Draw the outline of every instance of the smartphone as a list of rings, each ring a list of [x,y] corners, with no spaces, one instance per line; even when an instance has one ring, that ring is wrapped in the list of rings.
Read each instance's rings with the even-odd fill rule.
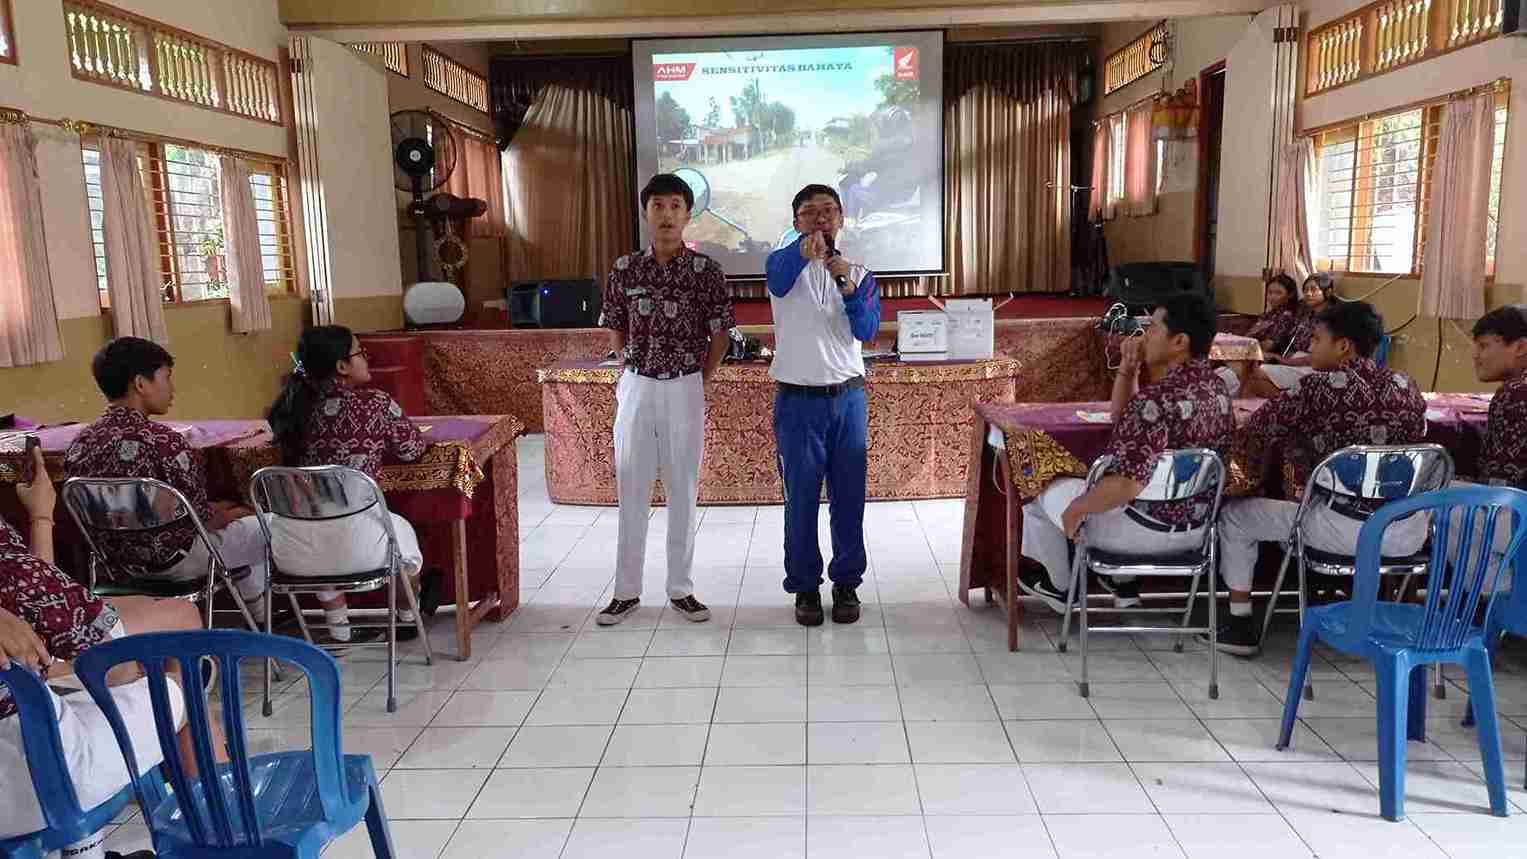
[[[36,467],[34,451],[40,447],[40,438],[34,434],[25,435],[25,441],[21,466],[20,482],[28,484],[32,483],[36,477]]]

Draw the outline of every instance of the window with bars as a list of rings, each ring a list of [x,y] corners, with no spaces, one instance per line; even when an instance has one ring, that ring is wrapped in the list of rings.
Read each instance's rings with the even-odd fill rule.
[[[1166,41],[1167,37],[1167,22],[1161,21],[1123,47],[1109,55],[1104,62],[1104,95],[1110,94],[1162,67],[1167,59]]]
[[[274,62],[94,0],[65,0],[63,5],[69,63],[75,78],[145,93],[278,125],[282,123],[278,66]]]
[[[487,79],[481,75],[427,45],[421,45],[421,55],[423,70],[422,78],[427,87],[474,109],[487,113],[489,108]]]
[[[11,0],[0,0],[0,62],[13,64],[17,62],[14,34]]]
[[[401,42],[355,42],[347,45],[354,50],[381,58],[385,68],[404,77],[409,77],[408,58],[405,43]]]
[[[139,172],[149,196],[159,248],[159,266],[164,282],[164,299],[168,302],[185,302],[228,298],[229,291],[218,156],[207,150],[174,144],[143,142],[139,144]],[[266,291],[285,294],[296,291],[289,222],[288,191],[284,165],[278,162],[246,160],[254,203]],[[103,306],[109,303],[99,152],[95,145],[86,143],[81,149],[98,284]]]
[[[1426,227],[1426,201],[1435,160],[1443,107],[1432,105],[1376,117],[1321,132],[1316,139],[1319,179],[1318,224],[1313,231],[1317,268],[1342,272],[1419,275],[1424,254]],[[1497,95],[1491,193],[1487,208],[1487,273],[1493,276],[1507,117],[1507,93]]]
[[[1500,34],[1505,0],[1377,0],[1347,15],[1311,29],[1306,38],[1306,96],[1315,94],[1384,73],[1493,38]]]

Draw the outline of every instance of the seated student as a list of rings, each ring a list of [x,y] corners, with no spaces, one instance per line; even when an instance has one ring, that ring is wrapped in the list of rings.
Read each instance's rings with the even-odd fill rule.
[[[1237,453],[1243,453],[1251,473],[1263,472],[1266,452],[1277,447],[1288,458],[1301,487],[1320,460],[1341,448],[1356,444],[1391,445],[1419,443],[1425,438],[1425,403],[1415,382],[1404,373],[1378,367],[1371,358],[1382,336],[1382,319],[1368,303],[1334,303],[1316,318],[1310,349],[1312,373],[1290,389],[1275,396],[1254,413],[1236,433]],[[1250,591],[1259,542],[1284,541],[1290,533],[1299,502],[1258,498],[1226,500],[1220,518],[1220,573],[1230,591],[1230,619],[1218,632],[1219,649],[1238,655],[1252,656],[1259,650],[1258,631],[1251,615]],[[1344,554],[1354,554],[1360,528],[1378,505],[1361,502],[1333,501],[1327,492],[1322,502],[1312,507],[1304,525],[1310,548]],[[1428,521],[1420,515],[1389,526],[1382,545],[1386,556],[1416,553],[1426,540]]]
[[[137,597],[98,598],[53,566],[52,533],[56,495],[50,480],[42,479],[16,488],[31,521],[32,546],[30,552],[18,532],[0,519],[0,667],[9,667],[13,660],[53,679],[73,672],[69,662],[93,645],[130,634],[202,628],[201,617],[193,603]],[[105,715],[86,693],[54,698],[61,743],[81,806],[87,810],[105,801],[128,784],[123,758]],[[8,686],[0,684],[0,797],[0,839],[37,831],[47,826],[35,798],[15,704]],[[161,762],[147,681],[138,676],[137,665],[122,665],[107,676],[144,773]],[[173,681],[168,695],[177,723],[184,723],[184,698]],[[180,731],[180,751],[185,760],[194,761],[188,731]],[[221,735],[214,732],[214,747],[221,761],[226,759]],[[40,452],[35,453],[39,475],[47,475]]]
[[[256,620],[264,617],[266,541],[252,511],[234,502],[208,502],[204,464],[180,432],[149,417],[167,414],[174,401],[173,357],[160,345],[140,338],[124,337],[111,340],[93,358],[92,369],[96,382],[109,403],[103,415],[81,432],[65,452],[65,469],[70,477],[111,478],[153,478],[168,484],[184,494],[211,537],[229,570],[247,567],[252,571],[239,582],[238,590]],[[181,522],[149,533],[126,536],[111,533],[100,547],[117,565],[137,576],[184,580],[205,577],[208,566],[207,551],[189,522]]]
[[[1246,335],[1257,341],[1266,355],[1275,355],[1285,348],[1297,325],[1296,312],[1298,305],[1298,291],[1294,280],[1286,274],[1279,274],[1267,281],[1264,288],[1264,311]],[[1237,397],[1242,386],[1241,380],[1234,371],[1227,367],[1220,367],[1215,371],[1225,383],[1230,396]]]
[[[1300,291],[1300,299],[1291,330],[1283,342],[1273,344],[1275,350],[1264,353],[1264,363],[1251,374],[1246,386],[1249,395],[1268,399],[1280,391],[1290,389],[1311,372],[1310,344],[1317,318],[1333,301],[1335,282],[1329,273],[1319,272],[1305,279]]]
[[[401,408],[386,392],[362,387],[371,381],[366,351],[348,328],[333,325],[309,327],[300,337],[292,371],[267,416],[286,466],[344,465],[377,479],[384,461],[413,462],[422,457],[427,445],[419,429],[405,417]],[[303,521],[277,517],[270,520],[273,557],[281,572],[294,575],[328,575],[370,571],[386,566],[387,536],[376,516],[370,514],[333,521]],[[389,512],[407,578],[417,577],[423,563],[415,530],[404,518]],[[359,633],[349,629],[344,594],[331,590],[318,595],[335,642],[351,642]],[[413,624],[405,596],[398,599],[400,622]],[[406,640],[418,634],[412,626],[399,625],[398,638]],[[368,629],[373,638],[380,631]]]
[[[1209,366],[1207,358],[1217,330],[1214,307],[1200,296],[1178,295],[1158,306],[1143,337],[1127,338],[1122,345],[1123,359],[1114,381],[1112,404],[1116,423],[1106,454],[1114,458],[1105,475],[1090,491],[1079,478],[1058,478],[1023,509],[1023,553],[1041,563],[1047,573],[1025,572],[1019,581],[1022,590],[1062,612],[1072,573],[1066,538],[1075,538],[1084,519],[1088,521],[1088,542],[1095,547],[1145,556],[1177,553],[1202,545],[1202,527],[1190,527],[1207,512],[1188,502],[1135,502],[1149,480],[1161,453],[1188,448],[1209,448],[1227,454],[1235,425],[1230,400],[1223,384]],[[1137,582],[1121,577],[1113,581],[1116,607],[1129,608],[1139,605]],[[1137,388],[1142,360],[1149,375],[1149,383]]]

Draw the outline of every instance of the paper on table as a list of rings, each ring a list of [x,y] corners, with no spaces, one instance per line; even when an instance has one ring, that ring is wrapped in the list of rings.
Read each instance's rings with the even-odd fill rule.
[[[1425,413],[1426,419],[1430,421],[1440,421],[1446,419],[1446,413],[1439,409],[1427,409]]]
[[[433,429],[433,425],[425,424],[421,424],[417,426],[418,430],[422,433],[428,433]]]
[[[1075,413],[1077,417],[1086,422],[1091,423],[1112,423],[1112,415],[1108,412],[1077,410]]]

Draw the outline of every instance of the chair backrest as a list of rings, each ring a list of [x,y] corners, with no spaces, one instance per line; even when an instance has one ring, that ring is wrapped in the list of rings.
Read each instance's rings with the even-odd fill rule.
[[[356,469],[337,465],[303,467],[272,466],[260,469],[251,478],[250,495],[259,514],[258,519],[267,539],[267,545],[272,545],[266,514],[303,521],[331,521],[357,516],[372,516],[379,519],[387,537],[390,557],[397,557],[397,540],[382,490],[370,476]]]
[[[110,534],[124,536],[156,531],[184,522],[190,523],[218,566],[223,565],[220,553],[185,495],[167,483],[152,478],[99,478],[73,477],[65,481],[62,494],[65,505],[85,537],[94,557],[115,573],[122,573],[101,545],[101,536]]]
[[[336,820],[342,805],[356,801],[344,793],[340,729],[340,674],[336,661],[321,649],[298,639],[231,630],[144,633],[96,645],[76,658],[76,672],[109,721],[130,772],[137,772],[138,754],[106,682],[106,674],[114,665],[137,661],[147,679],[164,771],[191,839],[200,848],[260,847],[263,828],[257,812],[242,709],[241,660],[276,658],[297,665],[306,676],[311,700],[311,752],[318,796],[326,820]],[[199,778],[189,779],[178,745],[166,674],[172,662],[182,667],[181,690]],[[216,664],[222,700],[222,727],[226,736],[229,764],[215,765],[209,710],[201,680],[203,664]],[[153,807],[139,782],[138,799],[143,808]],[[161,832],[152,832],[157,850]]]
[[[1359,649],[1371,634],[1379,587],[1381,548],[1385,529],[1393,522],[1421,511],[1430,511],[1432,550],[1425,586],[1427,595],[1422,623],[1411,631],[1410,646],[1425,652],[1458,649],[1478,627],[1477,619],[1490,610],[1506,571],[1526,557],[1527,492],[1504,487],[1462,486],[1419,494],[1384,505],[1365,522],[1359,534],[1351,616],[1347,630],[1348,644]],[[1501,563],[1494,561],[1492,548],[1503,519],[1508,521],[1512,532]],[[1386,628],[1386,636],[1392,637],[1396,632]]]
[[[1392,336],[1386,333],[1382,335],[1373,355],[1373,360],[1378,367],[1386,367],[1388,357],[1392,343]]]
[[[1206,448],[1187,448],[1163,453],[1158,459],[1149,480],[1136,500],[1150,502],[1203,502],[1202,524],[1216,522],[1225,482],[1225,468],[1223,460],[1214,450]],[[1097,459],[1089,471],[1088,482],[1089,487],[1101,480],[1112,459],[1106,455]]]
[[[17,708],[23,747],[36,797],[47,827],[64,845],[82,839],[101,828],[99,820],[92,825],[86,821],[86,812],[81,808],[64,754],[52,697],[43,680],[29,668],[13,661],[11,667],[0,672],[0,683],[8,688],[10,697]]]
[[[1438,444],[1391,445],[1354,445],[1340,449],[1323,458],[1311,472],[1302,495],[1299,522],[1303,520],[1306,510],[1327,493],[1342,500],[1384,503],[1444,488],[1452,481],[1454,470],[1451,454]]]

